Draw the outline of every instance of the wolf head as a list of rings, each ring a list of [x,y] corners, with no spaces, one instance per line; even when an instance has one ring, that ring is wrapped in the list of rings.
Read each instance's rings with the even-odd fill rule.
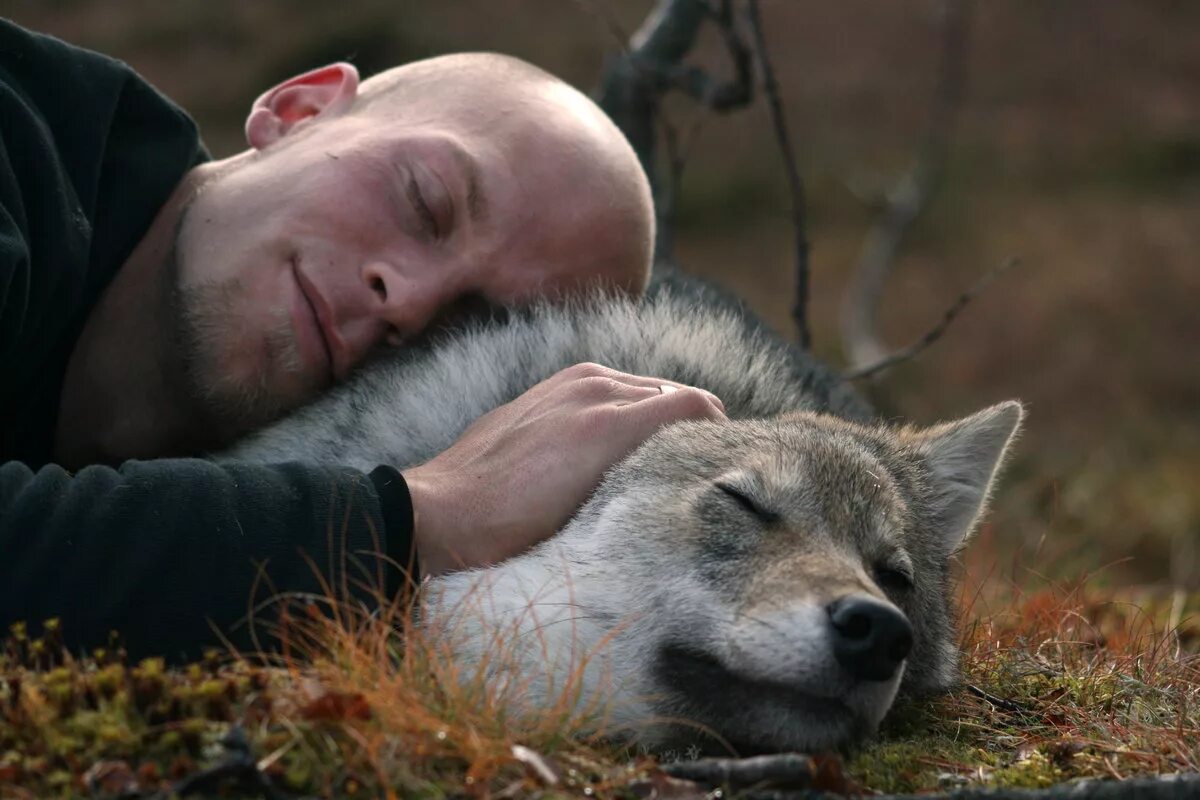
[[[865,426],[821,414],[798,413],[761,421],[682,423],[665,428],[609,474],[588,504],[559,535],[531,553],[485,573],[486,612],[474,639],[489,642],[506,629],[528,642],[519,670],[542,673],[540,697],[582,671],[586,696],[601,692],[610,704],[609,725],[625,726],[643,743],[656,748],[732,746],[740,751],[835,748],[874,732],[900,690],[917,692],[944,688],[954,680],[957,656],[949,598],[948,560],[973,530],[986,504],[994,476],[1023,415],[1020,404],[1008,401],[958,421],[924,429]],[[444,582],[460,600],[479,588],[477,573]],[[582,663],[578,655],[592,648],[604,654]],[[465,648],[482,658],[481,644]]]

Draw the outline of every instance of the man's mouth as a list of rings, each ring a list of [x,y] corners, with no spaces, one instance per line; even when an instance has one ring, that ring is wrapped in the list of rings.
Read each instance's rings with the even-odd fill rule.
[[[336,373],[332,349],[327,330],[321,318],[317,303],[314,299],[314,289],[300,271],[294,258],[291,263],[294,280],[298,288],[298,308],[293,310],[300,319],[295,320],[297,340],[297,346],[305,360],[316,363],[326,379],[331,380]]]

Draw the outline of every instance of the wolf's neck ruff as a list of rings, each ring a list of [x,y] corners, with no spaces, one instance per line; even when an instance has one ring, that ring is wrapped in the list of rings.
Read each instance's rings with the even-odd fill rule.
[[[948,559],[973,530],[1022,411],[1016,402],[994,406],[966,419],[925,430],[869,424],[869,409],[826,366],[774,337],[735,303],[697,284],[677,279],[657,287],[641,302],[599,297],[564,308],[544,306],[462,330],[429,348],[377,363],[311,406],[242,443],[224,457],[265,462],[295,460],[371,469],[379,464],[417,465],[448,447],[472,421],[568,365],[586,361],[706,388],[724,401],[731,423],[691,422],[667,426],[609,473],[590,500],[558,535],[524,555],[489,569],[454,574],[429,582],[423,622],[452,638],[458,660],[486,665],[514,702],[550,707],[578,688],[575,704],[606,703],[606,725],[656,747],[676,747],[704,738],[703,729],[744,750],[825,749],[873,733],[898,692],[941,689],[953,681],[957,656],[949,610]]]

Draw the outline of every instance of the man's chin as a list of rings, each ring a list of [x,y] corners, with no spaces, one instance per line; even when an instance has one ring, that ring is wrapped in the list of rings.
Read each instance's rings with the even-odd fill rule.
[[[304,373],[297,357],[290,327],[276,326],[276,330],[254,331],[219,303],[230,291],[229,287],[200,287],[200,291],[193,290],[183,299],[188,305],[179,321],[178,376],[183,401],[191,407],[206,436],[221,444],[225,444],[275,421],[314,398],[327,387],[327,380],[319,380]]]
[[[281,418],[302,405],[318,392],[280,392],[264,381],[238,381],[232,376],[211,377],[206,383],[196,382],[193,386],[193,396],[197,401],[200,413],[221,445],[228,444]]]

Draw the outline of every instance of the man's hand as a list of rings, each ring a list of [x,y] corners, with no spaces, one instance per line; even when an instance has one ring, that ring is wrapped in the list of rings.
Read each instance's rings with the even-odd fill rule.
[[[706,391],[668,381],[625,374],[587,362],[567,368],[474,422],[451,447],[425,464],[405,471],[415,510],[415,538],[423,574],[435,575],[459,568],[490,565],[519,553],[557,531],[595,488],[605,470],[633,450],[665,423],[691,418],[724,419],[724,407],[720,400]]]

